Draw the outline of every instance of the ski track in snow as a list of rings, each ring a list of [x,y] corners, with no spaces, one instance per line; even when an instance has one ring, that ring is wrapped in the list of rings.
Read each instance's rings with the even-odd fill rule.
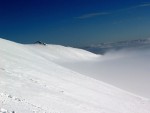
[[[11,104],[16,104],[23,108],[24,108],[25,105],[27,108],[31,108],[26,110],[30,111],[28,112],[39,113],[46,113],[46,111],[40,107],[37,106],[33,104],[28,102],[24,99],[21,99],[17,97],[7,94],[3,93],[0,93],[1,106],[5,107],[6,106],[11,106]],[[13,111],[11,112],[7,111],[9,110],[4,111],[3,109],[4,113],[7,112],[5,113],[9,112],[7,113],[13,113]]]

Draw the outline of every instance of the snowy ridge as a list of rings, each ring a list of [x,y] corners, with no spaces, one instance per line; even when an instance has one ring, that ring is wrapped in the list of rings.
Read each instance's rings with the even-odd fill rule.
[[[71,59],[76,60],[90,60],[91,58],[95,58],[99,56],[97,55],[96,55],[90,52],[80,49],[70,47],[66,47],[58,45],[51,45],[47,44],[47,46],[35,45],[27,45],[27,48],[31,50],[34,53],[40,55],[45,58],[49,60],[57,61],[59,60],[60,62],[65,61],[65,62],[71,60]],[[40,48],[40,52],[39,50]]]
[[[56,45],[48,45],[44,46],[38,45],[27,45],[19,44],[9,41],[0,38],[0,90],[0,113],[63,113],[149,113],[150,109],[150,104],[149,100],[136,96],[110,85],[83,75],[61,65],[60,66],[60,62],[65,62],[81,60],[93,60],[101,56],[99,56],[94,54],[83,50],[67,47]]]

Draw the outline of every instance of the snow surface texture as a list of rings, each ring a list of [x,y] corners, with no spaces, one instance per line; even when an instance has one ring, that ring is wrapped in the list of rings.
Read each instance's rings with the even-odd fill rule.
[[[62,65],[66,62],[85,61],[90,61],[95,60],[102,57],[83,50],[55,45],[46,45],[46,46],[35,44],[37,45],[25,45],[19,44],[9,41],[0,38],[0,113],[150,113],[150,102],[149,100],[132,94],[100,81],[96,80],[65,67]]]

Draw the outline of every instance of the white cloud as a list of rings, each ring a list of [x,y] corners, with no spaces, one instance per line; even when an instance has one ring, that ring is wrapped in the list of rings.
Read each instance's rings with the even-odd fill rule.
[[[75,18],[81,19],[92,18],[93,17],[106,15],[110,14],[111,13],[103,12],[100,12],[96,13],[91,13],[82,15],[78,17]]]

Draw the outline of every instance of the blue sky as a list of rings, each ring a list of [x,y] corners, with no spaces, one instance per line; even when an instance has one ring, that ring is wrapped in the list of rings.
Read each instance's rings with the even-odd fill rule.
[[[71,46],[82,46],[89,45],[94,43],[105,42],[117,41],[134,39],[145,38],[150,38],[150,0],[90,0],[0,0],[0,37],[21,43],[32,43],[37,40],[40,40],[44,42],[49,43],[64,45]]]

